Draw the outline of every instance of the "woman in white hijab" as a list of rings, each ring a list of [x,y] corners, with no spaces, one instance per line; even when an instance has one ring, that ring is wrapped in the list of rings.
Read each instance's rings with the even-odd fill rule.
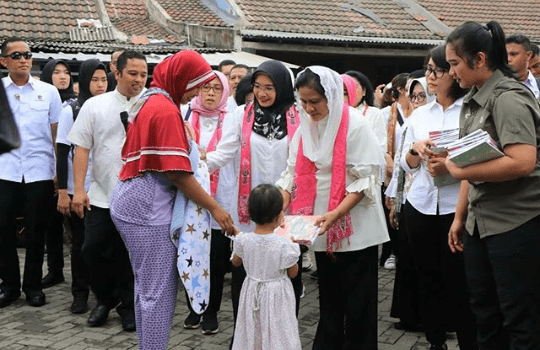
[[[320,318],[313,349],[343,349],[352,346],[364,349],[377,349],[377,245],[388,240],[388,236],[380,197],[381,169],[384,165],[384,156],[375,136],[358,111],[343,103],[343,81],[339,74],[325,67],[313,66],[301,71],[296,82],[299,98],[301,124],[300,128],[291,141],[288,165],[277,184],[283,191],[285,201],[292,215],[318,215],[321,235],[313,245],[318,269]]]

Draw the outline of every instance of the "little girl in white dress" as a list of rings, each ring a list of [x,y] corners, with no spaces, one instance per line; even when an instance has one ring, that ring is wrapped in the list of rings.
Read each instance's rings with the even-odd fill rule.
[[[290,278],[295,277],[298,271],[297,263],[300,253],[299,245],[285,237],[276,235],[273,230],[283,223],[283,198],[281,193],[275,186],[268,184],[261,184],[252,190],[248,202],[250,218],[256,225],[254,232],[242,233],[237,236],[234,242],[234,252],[232,260],[232,264],[237,267],[243,264],[247,274],[241,291],[237,321],[234,335],[233,350],[284,350],[301,349],[297,320],[295,314],[295,298],[292,284]]]

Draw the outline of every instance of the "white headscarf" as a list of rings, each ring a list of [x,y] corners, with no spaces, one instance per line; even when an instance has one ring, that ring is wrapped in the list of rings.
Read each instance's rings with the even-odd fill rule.
[[[417,85],[413,83],[418,82],[423,88],[426,95],[426,105],[434,100],[436,96],[430,93],[428,89],[426,77],[420,77],[420,78],[416,78],[412,80],[409,86],[409,94],[410,96],[413,92],[414,86]]]
[[[329,113],[327,122],[321,138],[318,137],[317,124],[327,121],[314,122],[303,108],[298,95],[298,100],[299,112],[301,121],[299,126],[302,137],[303,147],[303,153],[310,161],[325,165],[332,162],[332,157],[335,140],[341,120],[344,101],[343,81],[340,75],[336,72],[326,67],[318,66],[310,66],[298,74],[299,78],[307,69],[319,76],[324,91],[328,106]],[[320,138],[321,142],[317,142]]]

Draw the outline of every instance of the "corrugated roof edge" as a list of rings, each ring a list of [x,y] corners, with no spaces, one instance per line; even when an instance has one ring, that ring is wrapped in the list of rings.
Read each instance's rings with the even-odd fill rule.
[[[444,40],[424,39],[397,38],[377,37],[342,36],[336,35],[314,34],[294,33],[256,30],[241,30],[241,34],[243,38],[258,38],[294,39],[317,40],[339,42],[356,42],[365,43],[388,44],[402,44],[421,45],[432,46],[444,44]]]
[[[162,44],[156,45],[135,45],[122,42],[90,42],[80,43],[61,41],[46,41],[28,40],[27,43],[33,51],[71,52],[92,53],[112,53],[120,47],[125,49],[139,51],[146,54],[151,53],[174,53],[181,50],[190,49],[197,51],[200,53],[224,52],[228,52],[232,51],[228,49],[208,48],[195,48],[179,45]]]

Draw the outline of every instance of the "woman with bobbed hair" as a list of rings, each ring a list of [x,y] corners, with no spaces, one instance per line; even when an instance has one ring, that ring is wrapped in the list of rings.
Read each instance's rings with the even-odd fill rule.
[[[455,216],[449,232],[448,243],[452,251],[463,251],[467,281],[472,309],[477,319],[479,347],[483,349],[538,349],[540,342],[540,256],[538,252],[540,245],[540,110],[538,104],[530,90],[515,79],[513,70],[508,66],[504,32],[497,22],[491,21],[484,26],[475,22],[466,22],[451,32],[446,41],[446,59],[450,65],[449,73],[462,87],[471,89],[464,101],[459,120],[460,138],[479,129],[487,131],[503,152],[503,157],[472,165],[460,167],[447,158],[445,164],[451,176],[462,181]]]

